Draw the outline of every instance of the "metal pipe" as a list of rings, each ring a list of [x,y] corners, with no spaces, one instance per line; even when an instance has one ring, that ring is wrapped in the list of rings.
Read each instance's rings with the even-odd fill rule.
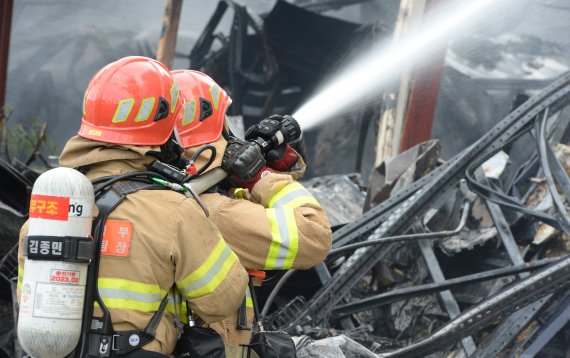
[[[347,245],[334,249],[329,252],[329,257],[348,251],[364,247],[388,243],[397,242],[416,240],[434,239],[439,238],[453,236],[459,234],[463,229],[466,223],[471,204],[467,201],[463,205],[462,215],[458,227],[451,231],[445,231],[430,233],[422,233],[406,235],[401,235],[381,238],[376,240],[365,241]]]
[[[163,23],[156,56],[157,60],[163,63],[167,68],[172,69],[175,52],[177,36],[182,5],[182,0],[166,0],[165,5],[165,11]]]
[[[441,282],[421,285],[395,290],[369,297],[360,301],[338,306],[334,309],[333,314],[338,317],[349,315],[362,311],[423,295],[425,295],[466,285],[518,274],[539,269],[547,265],[560,260],[560,258],[548,258],[520,265],[502,268],[451,279]]]
[[[7,74],[8,60],[10,40],[11,24],[13,9],[13,0],[2,0],[0,3],[0,110],[4,105],[6,88]]]

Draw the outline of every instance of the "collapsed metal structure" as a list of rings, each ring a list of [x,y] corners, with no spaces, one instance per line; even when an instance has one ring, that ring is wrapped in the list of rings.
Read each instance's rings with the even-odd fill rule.
[[[323,286],[306,301],[302,296],[265,318],[274,329],[283,329],[295,334],[310,333],[316,327],[354,329],[360,320],[353,314],[412,297],[437,292],[450,321],[430,336],[398,350],[382,353],[381,357],[400,357],[423,356],[449,348],[459,341],[467,356],[483,357],[496,356],[510,346],[517,337],[541,312],[545,312],[550,306],[559,308],[549,313],[550,319],[525,337],[525,343],[515,348],[530,357],[537,353],[568,321],[569,317],[560,318],[560,311],[565,312],[569,308],[568,289],[570,282],[570,256],[527,262],[528,250],[522,253],[517,244],[524,245],[527,238],[519,237],[512,231],[513,224],[522,220],[536,219],[566,234],[570,234],[570,221],[564,204],[570,202],[570,179],[552,150],[550,141],[559,141],[565,133],[569,118],[562,111],[570,100],[570,74],[566,74],[517,108],[484,136],[461,153],[412,184],[402,189],[355,221],[334,232],[333,249],[326,264],[317,269]],[[442,238],[456,235],[465,229],[466,215],[476,199],[481,200],[486,206],[511,266],[446,280],[434,247]],[[356,286],[378,263],[388,260],[404,245],[418,245],[420,251],[433,283],[377,293],[358,301],[350,298]],[[537,145],[521,166],[502,182],[492,182],[478,171],[482,164],[501,150],[517,149],[515,142],[531,143],[533,136]],[[456,287],[509,275],[517,275],[518,281],[462,311],[450,289]],[[431,232],[426,224],[453,194],[457,197],[456,213],[463,212],[457,229],[450,231]],[[544,177],[553,204],[550,213],[526,207],[521,199],[529,196],[537,185],[528,185],[530,177]],[[500,320],[489,335],[475,343],[473,335]],[[331,258],[343,253],[347,258],[337,268]],[[520,192],[521,183],[526,187],[527,191]]]
[[[542,350],[570,319],[570,298],[568,294],[570,257],[561,255],[546,255],[529,240],[536,232],[539,221],[547,224],[561,236],[570,235],[570,222],[566,210],[570,197],[570,179],[549,144],[566,140],[569,117],[564,112],[570,101],[570,74],[566,74],[517,108],[484,136],[461,153],[413,183],[404,187],[354,221],[344,225],[334,232],[333,249],[326,263],[316,268],[314,276],[321,282],[315,292],[291,292],[296,296],[287,305],[271,304],[282,293],[278,291],[295,272],[288,272],[275,287],[264,308],[266,326],[300,335],[324,336],[342,331],[362,342],[381,343],[373,349],[384,357],[424,356],[435,353],[445,357],[450,350],[463,350],[467,356],[486,357],[508,354],[532,357]],[[281,2],[263,21],[244,7],[229,0],[222,0],[190,56],[192,66],[213,74],[231,89],[234,100],[233,113],[254,122],[273,111],[290,112],[301,98],[306,96],[324,72],[318,56],[296,56],[305,51],[288,51],[291,43],[279,33],[281,21],[290,17],[312,16]],[[369,329],[370,322],[364,312],[376,312],[374,320],[387,313],[376,310],[436,293],[446,324],[415,336],[412,327],[410,337],[419,337],[413,344],[401,338],[402,334],[384,335],[378,328]],[[473,213],[478,204],[483,206],[492,222],[485,239],[498,238],[502,248],[490,259],[476,257],[471,268],[468,263],[451,265],[441,249],[446,240],[474,233],[477,228]],[[402,250],[410,250],[409,257],[416,262],[398,270],[405,271],[400,281],[374,286],[370,278],[382,263],[395,263]],[[515,156],[525,146],[525,158],[498,179],[490,179],[478,168],[502,150]],[[10,240],[0,264],[0,275],[6,288],[16,271],[14,242]],[[235,11],[229,38],[213,32],[228,7]],[[530,198],[540,185],[547,189],[552,200],[546,209],[528,204]],[[347,39],[368,38],[375,29],[342,24]],[[483,290],[469,302],[456,290],[493,281],[493,286]],[[351,0],[323,2],[297,1],[298,5],[321,11],[335,5],[359,2]],[[25,213],[26,202],[9,202],[26,196],[9,193],[3,201]],[[16,178],[24,193],[32,183],[12,173],[1,178]],[[338,194],[344,187],[332,193],[331,202],[338,202]],[[214,40],[222,42],[221,50],[212,50]],[[406,271],[425,270],[429,278]],[[365,290],[359,287],[365,280],[370,284]],[[471,250],[470,255],[475,257],[480,251]],[[310,23],[317,18],[308,18],[302,23]],[[547,318],[537,323],[539,314]],[[6,173],[11,167],[0,165]],[[422,315],[411,315],[413,321]],[[328,25],[339,27],[337,22]]]

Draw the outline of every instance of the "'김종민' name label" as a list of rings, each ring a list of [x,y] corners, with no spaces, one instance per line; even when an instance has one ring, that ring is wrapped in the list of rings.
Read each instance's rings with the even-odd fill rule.
[[[61,259],[64,255],[63,248],[63,238],[41,239],[32,237],[28,237],[28,257],[31,258],[57,259]]]

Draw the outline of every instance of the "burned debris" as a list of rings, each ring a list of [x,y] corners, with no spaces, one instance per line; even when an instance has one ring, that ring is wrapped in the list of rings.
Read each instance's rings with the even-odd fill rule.
[[[269,272],[265,283],[256,291],[264,327],[294,336],[298,357],[454,357],[567,356],[570,352],[570,256],[570,175],[570,73],[552,82],[543,79],[522,83],[512,112],[479,139],[451,159],[443,160],[445,151],[438,139],[426,141],[373,168],[369,177],[362,176],[370,168],[363,168],[366,132],[384,109],[379,102],[343,115],[349,119],[323,135],[335,137],[350,130],[350,135],[338,140],[340,146],[353,146],[357,161],[354,174],[317,176],[302,182],[325,209],[334,232],[332,249],[324,263],[307,271]],[[277,1],[271,12],[259,15],[234,0],[221,0],[189,56],[190,67],[211,74],[231,95],[234,101],[229,113],[246,127],[273,113],[291,113],[342,60],[387,32],[383,24],[360,25],[319,15],[323,11],[365,1],[361,0],[310,1]],[[27,214],[27,201],[36,173],[0,160],[0,184],[15,189],[0,193],[0,300],[0,318],[11,323],[10,290],[17,272],[17,236]],[[0,328],[0,357],[15,351],[14,334],[11,324]],[[229,9],[233,14],[228,34],[217,30]],[[509,86],[487,79],[479,80],[479,85]],[[320,31],[307,37],[306,23]],[[304,140],[313,141],[316,133],[309,133]],[[460,69],[456,54],[450,59]],[[321,149],[334,161],[329,148]],[[321,173],[311,169],[310,176]],[[291,29],[291,18],[297,25]]]
[[[230,110],[232,115],[242,115],[247,126],[260,120],[273,112],[292,113],[301,101],[313,92],[315,88],[334,68],[364,47],[370,44],[374,37],[383,36],[388,28],[379,24],[361,25],[321,15],[315,11],[320,12],[364,1],[364,0],[316,2],[301,1],[298,6],[279,0],[268,14],[257,15],[247,7],[231,0],[221,0],[189,55],[190,67],[208,73],[231,92],[233,102]],[[231,27],[228,34],[221,30],[221,22],[224,16],[231,17]]]
[[[507,356],[511,354],[535,355],[552,340],[566,340],[567,334],[555,335],[565,327],[570,267],[567,247],[569,186],[567,158],[568,147],[557,142],[566,137],[568,126],[566,110],[570,100],[570,75],[566,74],[516,109],[479,140],[449,161],[442,163],[426,175],[396,190],[356,220],[335,231],[332,251],[325,265],[317,269],[322,285],[313,295],[295,298],[287,307],[276,307],[265,319],[277,329],[286,330],[294,334],[310,334],[320,327],[331,332],[337,329],[351,330],[371,326],[370,334],[394,339],[401,349],[383,349],[382,357],[436,356],[447,357],[462,352],[468,356]],[[529,154],[521,160],[508,155],[522,144],[527,146]],[[568,343],[553,342],[549,348],[564,356]],[[419,154],[412,167],[423,161]],[[437,151],[432,151],[431,156],[437,159]]]

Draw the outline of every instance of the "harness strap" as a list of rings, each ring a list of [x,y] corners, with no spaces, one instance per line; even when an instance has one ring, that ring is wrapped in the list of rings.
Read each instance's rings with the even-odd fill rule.
[[[113,331],[110,314],[99,294],[97,287],[97,280],[99,269],[100,255],[98,254],[89,267],[86,297],[86,306],[84,312],[82,347],[80,357],[110,357],[112,353],[116,355],[124,355],[140,348],[153,340],[157,328],[161,320],[168,302],[167,295],[162,300],[158,310],[154,314],[144,330]],[[140,190],[165,189],[162,186],[146,182],[134,181],[126,181],[112,186],[103,190],[95,199],[100,212],[94,223],[94,236],[96,248],[96,252],[100,253],[104,226],[109,214],[130,194]],[[97,302],[103,313],[103,317],[93,317],[93,302]]]
[[[168,301],[166,295],[159,308],[154,314],[144,330],[117,331],[113,333],[111,348],[118,355],[126,354],[140,348],[149,343],[153,340],[157,328],[164,313]]]
[[[251,330],[251,326],[248,326],[247,317],[246,297],[244,295],[244,299],[237,312],[237,318],[236,329],[239,330]]]

